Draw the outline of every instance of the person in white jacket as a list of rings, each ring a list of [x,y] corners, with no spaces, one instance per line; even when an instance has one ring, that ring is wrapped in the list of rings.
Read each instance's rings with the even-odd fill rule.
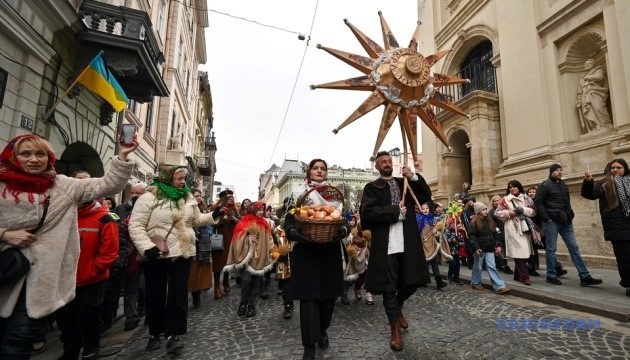
[[[521,183],[516,180],[511,180],[508,184],[505,197],[503,197],[495,211],[495,216],[504,222],[504,226],[506,253],[507,257],[515,259],[515,266],[514,279],[527,285],[531,285],[527,263],[529,258],[533,252],[533,247],[531,237],[533,223],[530,219],[536,215],[534,203],[532,199],[524,193],[524,189]]]
[[[193,228],[215,224],[214,218],[220,217],[221,210],[206,214],[201,213],[186,183],[187,168],[182,166],[165,165],[161,167],[159,175],[136,202],[131,214],[129,225],[129,233],[140,255],[146,259],[143,268],[145,279],[148,325],[150,337],[147,346],[147,350],[155,350],[161,347],[160,334],[164,333],[167,340],[166,347],[170,353],[183,349],[184,345],[178,336],[187,333],[187,318],[188,298],[187,283],[192,260],[196,253],[195,246],[195,234]],[[159,249],[153,241],[157,237],[164,239],[168,249]]]

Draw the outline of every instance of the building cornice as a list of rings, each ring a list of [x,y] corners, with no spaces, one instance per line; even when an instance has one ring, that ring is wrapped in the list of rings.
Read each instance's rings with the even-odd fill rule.
[[[435,41],[438,49],[442,48],[448,40],[455,36],[458,31],[461,30],[463,25],[468,23],[472,17],[473,17],[485,6],[491,1],[489,0],[471,0],[464,3],[462,8],[456,11],[454,15],[446,22],[440,31],[436,34]]]

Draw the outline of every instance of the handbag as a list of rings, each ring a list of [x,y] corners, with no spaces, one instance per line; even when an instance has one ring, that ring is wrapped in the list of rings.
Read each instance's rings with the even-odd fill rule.
[[[216,232],[216,228],[213,228],[213,233],[208,236],[210,236],[211,250],[213,252],[220,252],[224,251],[225,246],[224,237],[223,235]]]
[[[174,225],[175,224],[173,224],[168,231],[165,237],[158,236],[154,236],[150,237],[150,240],[155,244],[159,251],[163,254],[169,253],[169,249],[166,240],[170,234],[173,229]]]
[[[6,250],[1,252],[0,253],[0,289],[15,284],[30,271],[30,262],[19,248],[11,247]],[[28,231],[32,234],[36,233],[42,226],[47,215],[50,200],[50,196],[45,199],[42,215],[36,227]]]

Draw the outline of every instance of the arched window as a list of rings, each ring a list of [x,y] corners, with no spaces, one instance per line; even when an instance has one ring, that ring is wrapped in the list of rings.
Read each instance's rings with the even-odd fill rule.
[[[472,49],[468,55],[464,59],[460,67],[460,77],[469,79],[471,83],[462,85],[462,97],[475,90],[480,90],[488,92],[495,93],[496,91],[495,69],[491,62],[492,54],[492,43],[488,40],[482,42]]]

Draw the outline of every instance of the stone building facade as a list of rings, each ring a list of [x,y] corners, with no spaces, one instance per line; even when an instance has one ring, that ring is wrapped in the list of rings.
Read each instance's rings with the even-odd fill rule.
[[[197,159],[212,154],[212,146],[205,141],[211,138],[212,102],[207,78],[197,71],[198,64],[206,62],[204,28],[208,26],[207,12],[195,10],[206,5],[202,0],[169,1],[165,0],[111,0],[107,1],[87,0],[41,1],[0,1],[0,39],[3,45],[0,54],[0,147],[15,135],[27,132],[37,133],[51,142],[59,159],[56,165],[57,173],[70,174],[77,170],[86,170],[94,176],[101,176],[110,159],[117,153],[116,138],[123,123],[136,124],[140,146],[133,156],[138,164],[129,183],[150,182],[159,164],[164,162],[167,145],[166,137],[174,127],[181,132],[183,154],[178,161],[183,164],[189,163],[196,174],[203,168],[212,170],[208,160],[198,167]],[[104,51],[105,64],[118,81],[130,100],[128,108],[117,114],[99,97],[78,86],[64,97],[49,118],[43,116],[69,87],[77,76],[100,50]],[[192,176],[191,183],[204,177]]]
[[[565,181],[569,184],[572,204],[576,214],[574,224],[579,246],[587,261],[610,263],[613,258],[610,244],[604,241],[596,202],[584,200],[579,193],[584,171],[588,168],[600,179],[607,162],[616,157],[628,158],[630,154],[630,97],[628,91],[630,83],[630,30],[625,19],[630,13],[630,2],[599,0],[533,0],[511,1],[489,0],[420,0],[418,4],[420,19],[423,23],[422,35],[435,41],[423,41],[420,52],[428,55],[447,48],[453,50],[432,69],[436,72],[469,78],[472,83],[443,89],[443,93],[468,113],[470,118],[443,112],[438,115],[452,151],[437,141],[427,129],[423,129],[422,147],[424,158],[424,173],[434,192],[435,199],[442,202],[449,201],[465,181],[472,184],[472,192],[480,201],[489,201],[494,194],[505,194],[507,182],[513,179],[521,181],[525,187],[537,185],[548,177],[548,167],[555,162],[563,166]],[[595,68],[599,68],[599,82],[588,89],[599,87],[598,94],[593,95],[593,109],[603,116],[586,122],[580,103],[588,74]],[[590,68],[586,63],[591,58]]]

